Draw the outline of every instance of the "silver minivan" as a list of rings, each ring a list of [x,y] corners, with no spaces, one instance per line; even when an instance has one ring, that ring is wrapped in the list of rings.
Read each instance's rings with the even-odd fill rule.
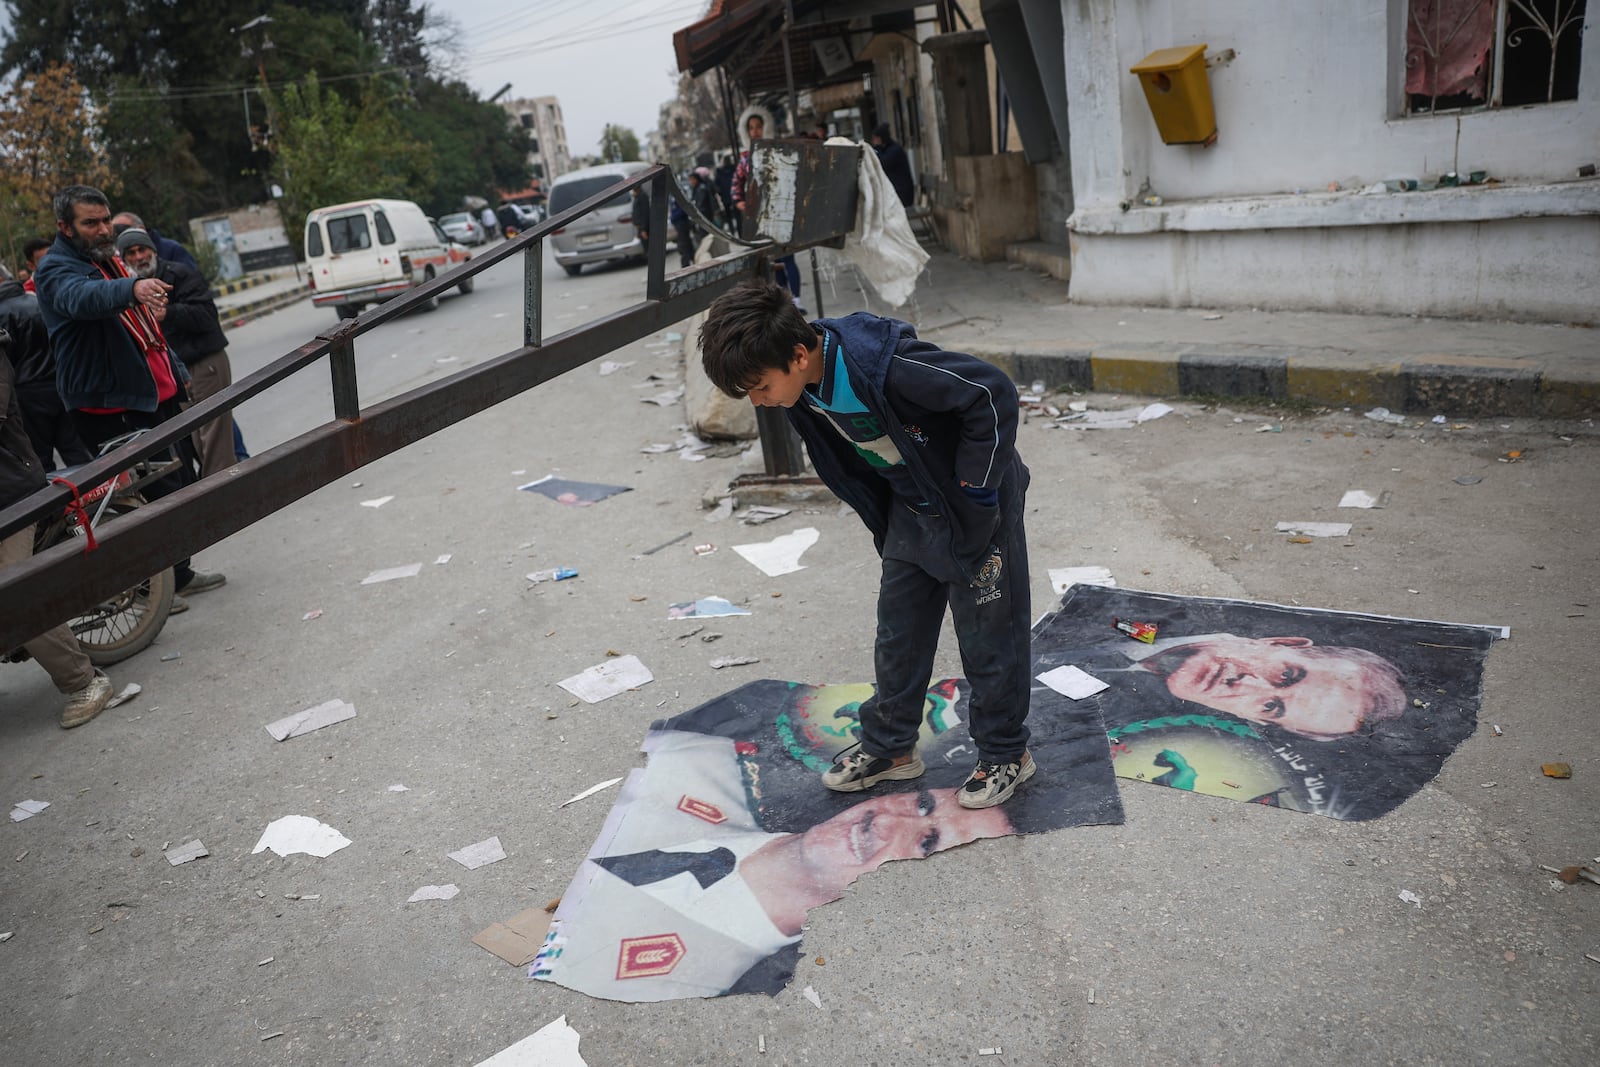
[[[585,264],[640,258],[646,252],[637,234],[631,208],[630,192],[620,194],[571,225],[557,231],[551,236],[553,259],[570,275],[577,276]],[[554,181],[548,194],[547,213],[552,217],[599,192],[648,168],[649,164],[641,162],[625,162],[586,168],[560,175]]]

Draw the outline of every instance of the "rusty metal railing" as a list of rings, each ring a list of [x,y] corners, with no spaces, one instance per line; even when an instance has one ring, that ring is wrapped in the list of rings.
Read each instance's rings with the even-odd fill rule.
[[[726,233],[698,214],[665,166],[654,166],[614,185],[404,295],[343,322],[77,472],[77,485],[94,485],[188,435],[211,419],[326,359],[333,387],[332,420],[145,506],[98,531],[99,548],[86,552],[77,543],[56,546],[0,571],[0,651],[13,647],[150,575],[217,542],[364,465],[705,309],[721,293],[763,270],[771,257],[807,246],[798,242],[748,241]],[[524,261],[523,346],[369,407],[361,404],[354,345],[362,335],[427,303],[466,280],[520,254]],[[643,184],[651,187],[644,300],[549,338],[543,335],[542,290],[544,240],[612,199]],[[667,270],[668,197],[678,201],[698,225],[728,240],[734,252],[672,273]],[[68,505],[70,490],[52,485],[0,511],[0,537],[28,527]],[[815,224],[799,228],[811,245],[841,238],[850,225],[819,235]]]

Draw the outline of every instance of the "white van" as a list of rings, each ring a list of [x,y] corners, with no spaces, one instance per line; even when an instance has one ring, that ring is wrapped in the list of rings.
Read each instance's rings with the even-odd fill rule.
[[[574,223],[555,232],[551,238],[553,259],[570,275],[577,276],[585,264],[643,257],[646,251],[638,237],[631,209],[631,193],[621,193]],[[548,215],[553,216],[621,181],[647,169],[649,165],[638,161],[596,166],[562,174],[555,179],[548,194]],[[646,225],[649,220],[637,220],[638,225]]]
[[[341,319],[354,318],[365,305],[382,303],[449,270],[453,264],[448,243],[416,203],[402,200],[374,199],[320,208],[308,214],[305,233],[305,249],[314,306],[332,306]],[[470,278],[459,283],[461,293],[471,292],[473,282]]]

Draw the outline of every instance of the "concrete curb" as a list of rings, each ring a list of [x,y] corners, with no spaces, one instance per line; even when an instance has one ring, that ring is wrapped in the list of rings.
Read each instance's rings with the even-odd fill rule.
[[[286,275],[288,271],[268,271],[260,274],[252,275],[211,287],[210,292],[214,299],[240,292],[250,288],[277,281]]]
[[[219,319],[225,331],[235,328],[278,309],[289,306],[307,299],[312,295],[309,289],[298,289],[282,292],[225,308],[219,308]]]
[[[1462,416],[1576,417],[1600,413],[1600,370],[1555,370],[1536,361],[1431,354],[1388,361],[1334,349],[1225,345],[1189,345],[1118,343],[1079,346],[1068,342],[1056,346],[976,347],[972,353],[997,365],[1019,382],[1043,381],[1047,387],[1154,396],[1207,396],[1299,401],[1344,407],[1385,407],[1397,413],[1448,412]]]

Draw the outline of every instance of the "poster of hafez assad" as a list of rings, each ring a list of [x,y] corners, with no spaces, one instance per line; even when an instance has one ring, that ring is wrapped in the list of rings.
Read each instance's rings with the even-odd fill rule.
[[[830,793],[817,780],[837,752],[856,742],[856,713],[871,685],[810,685],[778,680],[757,681],[652,727],[643,743],[647,766],[631,772],[596,841],[563,897],[531,975],[607,999],[642,1001],[780,991],[793,976],[807,910],[840,897],[853,880],[891,860],[920,859],[978,839],[1122,821],[1116,777],[1340,819],[1369,819],[1391,811],[1435,775],[1445,758],[1475,729],[1484,657],[1501,629],[1077,585],[1033,629],[1034,675],[1068,664],[1107,684],[1104,690],[1075,700],[1036,681],[1029,720],[1039,773],[1000,808],[964,810],[953,796],[975,756],[962,720],[962,680],[933,680],[918,748],[929,770],[923,777],[852,794]],[[1136,620],[1156,629],[1152,642],[1135,641],[1113,627],[1113,620]]]

